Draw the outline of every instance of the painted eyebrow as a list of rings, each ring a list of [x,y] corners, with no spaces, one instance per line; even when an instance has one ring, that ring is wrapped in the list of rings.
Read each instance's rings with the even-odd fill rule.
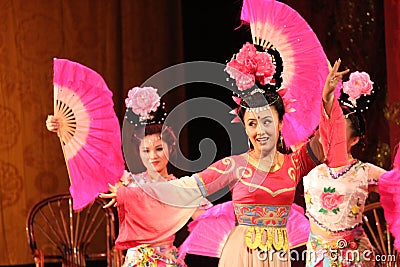
[[[149,147],[145,146],[141,146],[140,149],[149,149]],[[160,145],[155,146],[155,148],[163,147],[164,146],[160,144]]]
[[[247,121],[262,120],[262,119],[273,118],[273,116],[271,115],[267,115],[267,116],[259,118],[251,118],[247,119]]]

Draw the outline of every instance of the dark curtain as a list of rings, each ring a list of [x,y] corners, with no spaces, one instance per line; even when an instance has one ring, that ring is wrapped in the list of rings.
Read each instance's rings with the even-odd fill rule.
[[[385,112],[386,118],[388,118],[390,123],[390,144],[393,151],[400,139],[400,78],[400,52],[399,48],[400,42],[400,20],[399,16],[400,12],[400,1],[396,0],[385,0],[384,3],[385,25],[386,47],[387,86],[388,92],[388,106]],[[395,151],[391,152],[393,157]]]
[[[391,160],[390,153],[390,146],[389,125],[384,113],[387,105],[387,94],[388,90],[386,76],[385,25],[386,18],[383,11],[383,1],[377,0],[358,1],[354,0],[344,1],[299,1],[289,0],[285,2],[300,13],[310,25],[317,35],[329,60],[333,62],[340,57],[342,61],[342,69],[349,68],[350,72],[357,71],[363,71],[368,72],[374,84],[374,95],[368,108],[364,113],[366,121],[366,148],[356,148],[354,155],[358,158],[389,169]],[[348,79],[348,75],[344,80]]]
[[[398,39],[398,27],[396,37],[390,36],[388,40],[394,52],[386,57],[385,42],[385,23],[396,24],[396,8],[392,7],[396,4],[398,9],[398,1],[387,1],[393,4],[390,9],[393,19],[384,15],[384,2],[379,0],[358,1],[354,0],[346,1],[308,1],[282,0],[298,12],[310,25],[318,37],[328,58],[332,62],[341,57],[342,62],[342,69],[349,68],[351,72],[356,71],[365,71],[369,73],[375,87],[375,92],[368,109],[364,113],[367,122],[366,147],[355,149],[354,154],[359,159],[377,164],[388,169],[391,163],[391,147],[395,143],[390,141],[390,132],[387,117],[388,103],[388,88],[386,76],[386,58],[390,57],[391,61],[399,62],[398,52],[394,50],[396,43],[392,41]],[[244,42],[250,41],[250,32],[241,26],[238,30],[241,1],[232,0],[208,1],[189,3],[183,2],[183,21],[185,48],[185,59],[194,60],[214,60],[221,63],[226,63],[240,49]],[[217,136],[212,132],[204,131],[202,126],[206,123],[213,124],[209,119],[191,123],[189,136],[195,140],[206,137],[214,140],[217,147],[217,159],[230,154],[233,147],[235,151],[242,151],[246,149],[246,145],[231,144],[225,133]],[[187,85],[187,97],[211,96],[224,102],[233,107],[234,103],[231,99],[231,92],[211,85]],[[191,156],[195,158],[200,155],[197,141],[190,144]],[[243,144],[247,143],[243,134]],[[397,87],[392,86],[389,90],[393,90]]]

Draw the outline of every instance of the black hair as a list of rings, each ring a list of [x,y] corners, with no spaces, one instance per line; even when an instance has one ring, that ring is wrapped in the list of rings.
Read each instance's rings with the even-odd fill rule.
[[[272,90],[276,91],[277,90],[281,87],[283,80],[281,75],[283,71],[283,61],[278,50],[277,50],[273,47],[271,47],[266,50],[264,50],[261,46],[257,45],[255,45],[257,51],[263,52],[267,52],[272,58],[273,63],[275,66],[275,72],[270,83],[263,86],[257,83],[259,87],[263,88],[266,90]]]
[[[136,127],[144,126],[152,124],[162,124],[164,121],[167,114],[163,102],[162,106],[158,107],[156,111],[152,111],[145,116],[144,117],[140,116],[132,111],[132,108],[127,108],[126,111],[125,115],[125,119]]]
[[[168,126],[163,124],[158,123],[154,123],[142,126],[137,126],[135,129],[133,136],[133,143],[137,145],[138,148],[143,137],[154,134],[160,134],[160,136],[163,142],[164,142],[168,145],[169,151],[169,157],[175,157],[176,155],[176,147],[177,139],[172,129]],[[144,132],[144,136],[143,135],[143,130]]]
[[[365,146],[365,142],[366,142],[365,138],[366,130],[365,124],[365,120],[361,112],[357,111],[355,111],[349,107],[344,105],[341,106],[345,118],[349,119],[351,123],[352,132],[351,133],[351,137],[359,137],[360,139],[357,145],[361,146],[363,149]]]
[[[264,93],[258,92],[247,96],[243,98],[238,108],[238,117],[244,122],[243,118],[247,108],[259,108],[267,106],[272,106],[277,110],[278,116],[279,121],[282,121],[285,113],[284,105],[283,101],[281,97],[277,92],[270,90],[266,90]]]

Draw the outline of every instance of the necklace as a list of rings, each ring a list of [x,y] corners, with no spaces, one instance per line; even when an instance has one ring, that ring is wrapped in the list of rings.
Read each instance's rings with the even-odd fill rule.
[[[358,160],[355,160],[354,162],[346,166],[347,167],[338,172],[335,172],[331,169],[333,168],[327,168],[329,169],[329,173],[330,175],[333,179],[337,179],[347,173],[352,167],[358,163]]]
[[[272,172],[277,170],[281,168],[282,164],[279,161],[279,154],[277,153],[276,152],[272,160],[271,159],[265,160],[267,159],[261,159],[260,157],[256,157],[254,154],[254,150],[250,150],[248,153],[249,160],[253,161],[252,162],[252,165],[256,167],[258,169],[267,172]]]

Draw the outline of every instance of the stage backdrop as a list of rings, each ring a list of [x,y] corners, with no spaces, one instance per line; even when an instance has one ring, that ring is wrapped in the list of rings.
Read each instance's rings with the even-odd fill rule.
[[[0,133],[0,266],[34,263],[29,253],[25,230],[25,222],[29,209],[38,201],[51,195],[68,191],[68,178],[60,146],[57,137],[45,129],[45,117],[52,112],[52,61],[54,57],[70,59],[84,64],[100,73],[114,93],[115,109],[121,121],[124,113],[124,100],[128,89],[141,83],[161,69],[182,61],[186,58],[192,60],[213,60],[224,64],[244,41],[234,29],[239,25],[238,18],[240,10],[232,10],[232,6],[239,8],[239,0],[214,0],[194,1],[172,0],[69,0],[62,1],[23,0],[0,0],[0,111],[2,115]],[[317,34],[331,62],[340,57],[345,68],[368,71],[377,86],[375,102],[367,112],[369,145],[364,151],[360,151],[360,157],[387,168],[390,166],[390,155],[399,137],[399,90],[400,61],[398,49],[400,25],[398,0],[336,1],[289,0],[283,1],[294,8],[306,19]],[[173,107],[185,99],[184,91],[167,96],[167,106]],[[189,136],[200,134],[205,131],[210,132],[206,126],[190,128]],[[217,141],[220,156],[227,156],[230,146]],[[190,97],[196,97],[196,93],[190,92]],[[224,95],[224,99],[230,100],[230,95]],[[390,132],[387,117],[391,121]],[[389,69],[386,73],[386,58]],[[193,144],[194,149],[198,149],[198,144]]]

